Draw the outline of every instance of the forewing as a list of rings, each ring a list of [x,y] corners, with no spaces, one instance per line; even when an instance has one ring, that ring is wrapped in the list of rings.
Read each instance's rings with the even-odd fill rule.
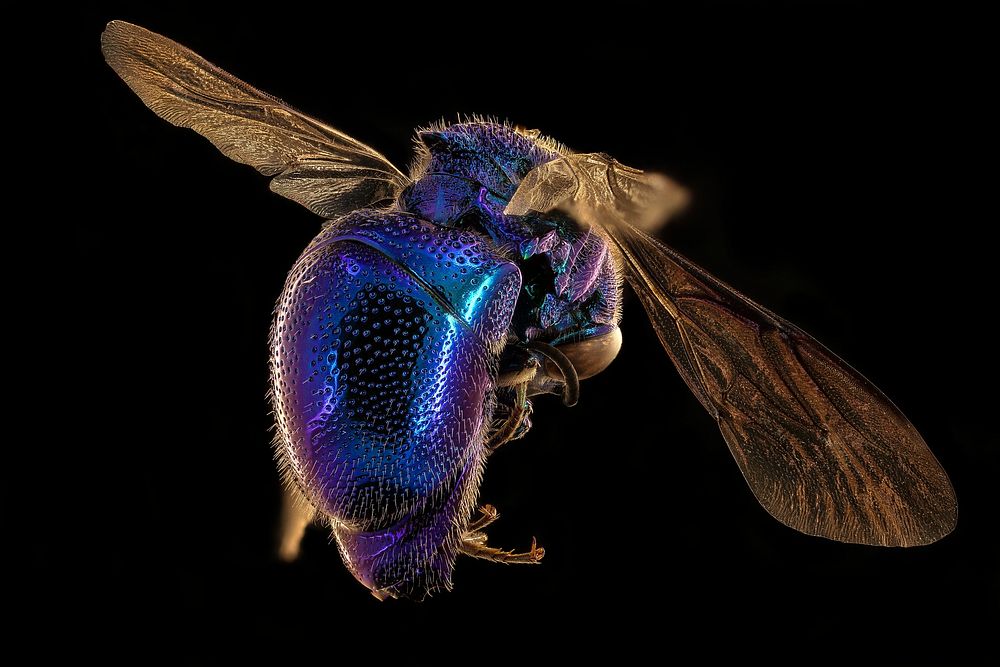
[[[645,307],[661,341],[689,387],[717,421],[727,443],[759,501],[775,518],[802,532],[847,542],[891,546],[912,546],[933,542],[952,531],[957,518],[957,504],[949,479],[915,428],[881,391],[809,335],[756,304],[656,240],[623,225],[605,228],[622,256],[630,282]]]
[[[256,89],[210,63],[188,49],[156,33],[122,21],[112,21],[102,35],[102,50],[107,62],[152,111],[174,125],[190,128],[209,139],[223,154],[240,163],[251,165],[267,176],[273,176],[271,190],[300,203],[324,218],[333,218],[356,209],[390,202],[410,181],[383,156],[362,143]]]
[[[616,184],[616,163],[608,163],[608,179],[591,181],[586,192],[563,200],[561,206],[584,222],[598,226],[609,238],[667,353],[696,397],[716,420],[731,451],[758,500],[777,520],[805,533],[853,543],[892,546],[915,546],[935,541],[952,531],[957,519],[957,502],[947,475],[913,426],[879,389],[803,331],[755,303],[666,246],[628,224],[629,192]],[[525,202],[536,200],[531,192],[518,192]]]
[[[630,225],[648,231],[653,231],[686,206],[689,200],[687,190],[660,174],[650,174],[622,165],[607,155],[598,153],[588,154],[571,153],[538,166],[525,176],[505,210],[509,215],[523,215],[530,211],[547,211],[557,207],[578,210],[596,210],[605,208],[618,219],[629,221]]]

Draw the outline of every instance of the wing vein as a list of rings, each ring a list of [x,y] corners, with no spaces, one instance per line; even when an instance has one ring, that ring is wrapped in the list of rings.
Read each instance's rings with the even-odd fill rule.
[[[275,177],[270,189],[301,204],[324,218],[334,219],[348,212],[393,200],[409,185],[409,179],[383,156],[366,145],[260,91],[171,40],[129,23],[113,20],[102,35],[102,49],[106,60],[149,108],[170,123],[196,130],[231,159],[253,166],[265,175]],[[356,171],[346,170],[346,166],[357,167]]]
[[[913,426],[878,389],[807,334],[735,290],[637,228],[649,217],[642,208],[662,209],[666,191],[655,177],[624,167],[607,156],[573,154],[538,167],[523,180],[508,209],[515,214],[560,206],[583,224],[597,227],[607,239],[652,323],[662,345],[690,389],[717,422],[727,444],[758,500],[775,518],[803,532],[849,542],[882,545],[909,546],[933,542],[953,530],[958,506],[948,477]]]

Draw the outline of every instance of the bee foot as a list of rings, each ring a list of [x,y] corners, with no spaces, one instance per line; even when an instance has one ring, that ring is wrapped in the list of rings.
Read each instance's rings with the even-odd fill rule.
[[[471,521],[467,528],[466,537],[482,529],[496,521],[500,516],[498,510],[492,504],[485,504],[478,509],[481,515],[478,519]]]
[[[459,551],[468,556],[505,564],[539,564],[545,554],[544,548],[538,546],[535,538],[533,536],[530,551],[522,553],[516,553],[511,550],[505,550],[486,546],[486,534],[479,532],[474,532],[465,536],[459,546]]]

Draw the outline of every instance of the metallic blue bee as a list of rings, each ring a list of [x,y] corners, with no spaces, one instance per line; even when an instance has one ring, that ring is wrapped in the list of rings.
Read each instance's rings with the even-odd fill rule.
[[[347,568],[378,597],[421,598],[450,586],[458,554],[510,563],[538,563],[544,552],[534,544],[523,554],[490,547],[483,529],[498,516],[489,504],[476,510],[478,490],[488,455],[530,429],[531,396],[555,392],[571,407],[579,396],[579,381],[602,371],[618,354],[621,284],[629,281],[683,379],[716,422],[756,497],[775,518],[805,533],[862,544],[907,546],[931,543],[952,531],[958,509],[949,479],[915,429],[879,390],[800,329],[754,303],[646,234],[683,203],[684,192],[665,178],[631,169],[602,154],[577,154],[540,135],[482,119],[434,126],[417,134],[417,158],[408,177],[367,146],[261,92],[160,35],[116,20],[102,34],[102,49],[109,64],[154,112],[173,124],[197,130],[231,158],[273,177],[271,189],[306,206],[328,221],[293,266],[280,299],[271,335],[273,400],[279,428],[277,452],[288,490],[283,555],[294,558],[306,523],[315,519],[330,525]]]

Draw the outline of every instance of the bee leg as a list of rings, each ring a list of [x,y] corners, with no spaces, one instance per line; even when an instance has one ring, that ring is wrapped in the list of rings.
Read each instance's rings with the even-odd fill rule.
[[[534,536],[532,540],[531,549],[524,553],[516,553],[511,550],[504,550],[487,546],[485,533],[479,532],[466,533],[459,545],[459,551],[465,555],[498,563],[509,564],[539,564],[545,554],[544,548],[538,546]]]
[[[515,563],[528,564],[537,564],[544,556],[545,550],[538,546],[533,536],[531,550],[525,553],[515,553],[511,550],[504,550],[488,546],[486,533],[481,530],[496,521],[499,517],[499,513],[494,506],[487,504],[479,507],[480,517],[470,522],[459,546],[459,551],[466,555],[495,562],[509,564]]]
[[[562,380],[562,397],[564,405],[571,408],[577,404],[580,392],[580,380],[579,375],[572,361],[558,348],[540,341],[529,341],[524,344],[525,348],[543,356],[554,369],[558,371]],[[546,367],[540,377],[554,377]]]
[[[304,536],[306,527],[315,517],[315,510],[298,489],[293,485],[285,483],[283,487],[283,497],[281,519],[279,531],[279,541],[278,556],[283,562],[294,562],[299,556],[301,542]]]
[[[485,504],[478,509],[481,515],[478,519],[471,521],[467,528],[467,535],[481,530],[496,521],[500,516],[496,508],[490,504]]]
[[[516,386],[515,391],[514,404],[509,414],[500,426],[491,435],[486,444],[487,450],[490,454],[504,444],[519,437],[523,436],[527,429],[521,429],[526,419],[531,413],[531,405],[527,398],[528,383],[524,382]]]

